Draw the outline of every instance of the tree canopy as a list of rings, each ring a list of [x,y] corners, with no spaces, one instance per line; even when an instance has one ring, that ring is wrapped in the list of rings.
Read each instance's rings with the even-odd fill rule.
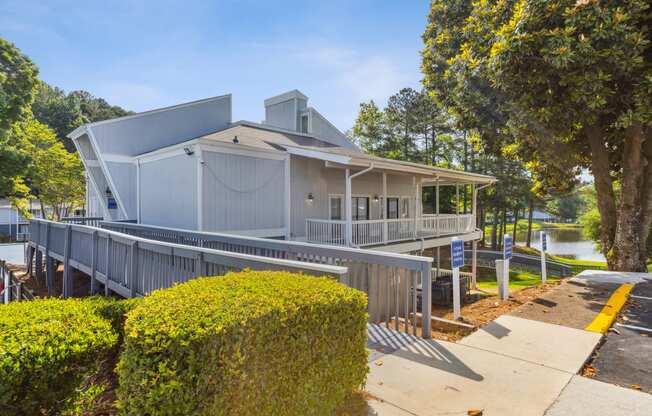
[[[582,168],[589,168],[594,176],[601,222],[601,244],[611,269],[645,271],[646,241],[652,220],[652,162],[652,105],[649,99],[652,92],[652,50],[650,44],[652,22],[649,1],[545,0],[479,1],[463,0],[434,0],[432,4],[424,40],[422,67],[425,87],[454,114],[459,121],[477,127],[484,143],[523,160],[536,180],[538,190],[567,191],[577,184],[576,179]],[[622,197],[618,199],[613,187],[617,180],[622,186]]]
[[[82,124],[125,116],[132,113],[117,106],[112,106],[103,99],[95,97],[87,91],[73,91],[67,94],[63,90],[51,86],[41,80],[36,90],[34,101],[31,107],[35,118],[42,123],[46,124],[54,130],[59,141],[63,142],[66,149],[71,152],[75,150],[73,142],[65,136]]]

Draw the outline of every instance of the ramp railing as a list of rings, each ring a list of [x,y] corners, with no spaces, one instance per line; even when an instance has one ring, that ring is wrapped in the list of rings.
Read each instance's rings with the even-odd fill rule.
[[[36,251],[37,274],[40,274],[41,255],[46,255],[46,281],[49,287],[54,286],[54,261],[58,260],[64,264],[63,287],[63,296],[72,296],[71,266],[91,276],[91,293],[97,292],[97,281],[104,285],[106,295],[110,289],[124,297],[141,296],[157,289],[166,288],[199,276],[222,275],[229,271],[246,269],[263,270],[280,270],[322,276],[330,276],[342,281],[347,280],[347,269],[342,266],[318,264],[238,253],[147,239],[101,228],[36,219],[31,219],[29,246]]]
[[[343,266],[349,269],[345,283],[366,293],[368,297],[368,310],[370,322],[381,323],[416,334],[419,315],[422,323],[422,335],[429,339],[431,332],[431,285],[430,272],[432,265],[432,258],[329,245],[321,245],[301,242],[250,237],[231,234],[203,232],[146,225],[117,222],[102,222],[101,226],[106,229],[150,239],[188,246],[211,248],[233,253],[238,253],[324,265]]]

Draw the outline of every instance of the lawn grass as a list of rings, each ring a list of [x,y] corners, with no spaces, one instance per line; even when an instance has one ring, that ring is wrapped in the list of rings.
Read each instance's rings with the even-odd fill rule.
[[[577,229],[582,227],[581,224],[573,223],[552,223],[532,222],[532,230],[534,231],[542,229]],[[528,228],[527,219],[520,219],[517,225],[517,233],[526,233]],[[492,229],[492,224],[488,223],[485,226],[485,236],[490,236]],[[513,222],[507,223],[507,232],[511,234],[513,233]]]
[[[509,289],[522,289],[526,287],[535,286],[541,283],[541,275],[524,271],[514,270],[510,270]],[[479,273],[477,284],[478,288],[485,290],[490,290],[492,291],[497,290],[498,285],[497,284],[495,271],[486,270]],[[548,281],[556,281],[558,278],[548,276]]]

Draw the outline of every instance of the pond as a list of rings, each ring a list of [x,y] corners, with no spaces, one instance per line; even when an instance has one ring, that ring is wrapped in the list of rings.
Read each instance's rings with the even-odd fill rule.
[[[594,242],[585,238],[582,229],[583,228],[566,228],[562,229],[556,228],[552,228],[533,231],[532,240],[532,246],[536,248],[540,248],[540,237],[541,231],[545,231],[548,236],[548,253],[556,255],[568,256],[577,259],[582,260],[605,261],[604,257],[595,247]],[[519,233],[517,237],[517,243],[525,245],[526,233]]]
[[[14,244],[0,244],[0,260],[3,260],[13,264],[25,264],[25,244],[21,243],[16,243]]]

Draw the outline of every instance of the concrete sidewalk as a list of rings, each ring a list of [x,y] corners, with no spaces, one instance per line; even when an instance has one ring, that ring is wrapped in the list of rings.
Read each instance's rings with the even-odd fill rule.
[[[624,283],[639,283],[652,280],[652,275],[644,273],[622,273],[587,271],[523,306],[508,315],[503,315],[457,343],[422,339],[375,325],[369,325],[370,371],[366,388],[376,400],[369,400],[370,415],[467,415],[470,409],[481,409],[484,415],[514,416],[652,415],[652,395],[581,377],[577,375],[602,339],[602,333],[586,331],[608,308],[613,294]]]

